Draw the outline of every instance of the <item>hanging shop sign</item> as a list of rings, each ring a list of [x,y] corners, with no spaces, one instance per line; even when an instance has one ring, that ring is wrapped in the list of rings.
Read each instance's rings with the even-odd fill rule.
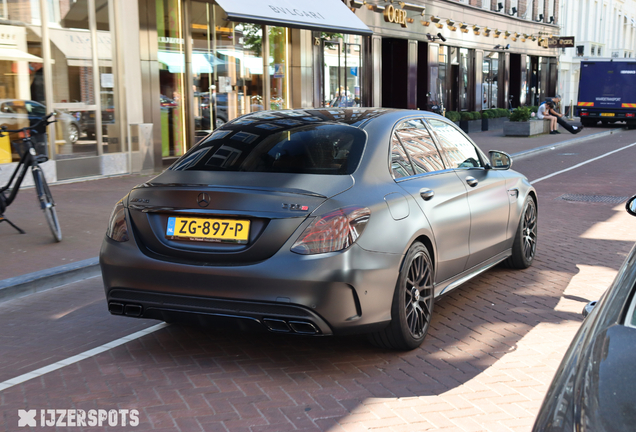
[[[407,28],[407,14],[405,10],[396,8],[390,3],[384,10],[383,14],[385,22],[394,23],[400,24],[402,27]]]
[[[573,36],[571,37],[552,37],[548,38],[548,48],[575,48],[575,37]]]

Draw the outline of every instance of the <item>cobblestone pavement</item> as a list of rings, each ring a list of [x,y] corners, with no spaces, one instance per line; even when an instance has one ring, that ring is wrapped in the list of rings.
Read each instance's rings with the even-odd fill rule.
[[[18,409],[138,409],[139,427],[114,427],[107,430],[210,431],[503,431],[529,431],[552,376],[582,319],[580,312],[586,303],[601,296],[636,239],[636,220],[625,212],[622,204],[571,202],[559,199],[565,193],[623,196],[633,195],[636,151],[636,146],[535,184],[539,194],[539,250],[534,266],[524,271],[494,268],[437,301],[430,333],[421,348],[404,353],[381,350],[368,344],[363,337],[331,338],[304,338],[172,325],[141,338],[0,392],[0,430],[18,431]],[[63,359],[150,326],[156,322],[109,316],[106,311],[100,279],[96,278],[0,304],[0,382]],[[570,166],[636,140],[636,134],[627,132],[619,137],[577,146],[576,155],[542,154],[519,161],[514,167],[536,180],[548,171]],[[59,427],[55,430],[94,430],[98,429]]]

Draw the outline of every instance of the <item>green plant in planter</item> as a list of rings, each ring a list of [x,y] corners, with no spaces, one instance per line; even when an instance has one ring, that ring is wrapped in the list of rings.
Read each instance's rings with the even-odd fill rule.
[[[526,107],[517,107],[519,108],[515,108],[513,112],[510,116],[510,121],[517,122],[523,122],[528,121],[531,117],[531,112],[530,108]]]
[[[460,120],[463,121],[468,121],[473,120],[473,112],[463,111],[461,112],[460,113]]]
[[[536,114],[538,112],[538,108],[540,107],[536,106],[531,106],[530,108],[531,112]]]
[[[473,118],[473,120],[477,120],[481,119],[481,113],[476,111],[474,112],[472,112]]]
[[[510,117],[510,111],[504,108],[497,108],[497,112],[499,113],[498,117]]]
[[[461,117],[460,118],[460,113],[455,111],[448,111],[445,114],[446,118],[454,122],[456,122],[460,121]]]

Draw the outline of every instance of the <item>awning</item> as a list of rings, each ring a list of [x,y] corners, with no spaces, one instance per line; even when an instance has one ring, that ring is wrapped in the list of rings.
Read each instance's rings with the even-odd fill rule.
[[[42,58],[36,56],[20,50],[14,46],[0,46],[0,61],[26,61],[36,63],[41,63],[43,62]]]
[[[372,31],[340,0],[215,0],[226,13],[228,20],[261,24],[299,28],[321,31],[367,35],[371,35]]]

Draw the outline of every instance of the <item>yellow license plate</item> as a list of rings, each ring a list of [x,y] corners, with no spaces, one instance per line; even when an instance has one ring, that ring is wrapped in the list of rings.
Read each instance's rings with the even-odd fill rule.
[[[166,232],[166,237],[174,239],[234,243],[245,244],[248,240],[249,236],[250,220],[206,218],[182,217],[169,217]]]
[[[606,117],[611,117],[615,116],[615,113],[602,113],[599,115]]]

